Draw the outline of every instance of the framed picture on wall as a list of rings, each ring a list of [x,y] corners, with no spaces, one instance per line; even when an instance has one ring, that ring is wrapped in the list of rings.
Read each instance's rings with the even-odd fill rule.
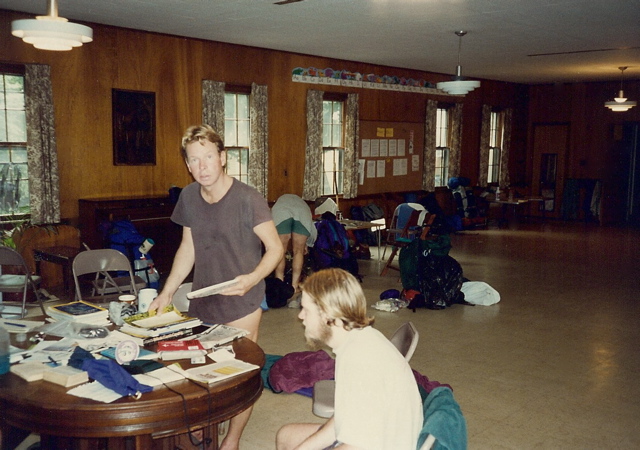
[[[112,89],[113,155],[115,165],[156,165],[156,158],[155,92],[136,91]]]

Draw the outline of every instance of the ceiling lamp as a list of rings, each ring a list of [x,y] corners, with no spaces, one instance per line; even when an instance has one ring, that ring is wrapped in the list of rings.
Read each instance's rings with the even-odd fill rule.
[[[58,11],[57,0],[49,0],[48,5],[48,14],[45,16],[37,16],[36,19],[30,19],[16,20],[12,22],[12,35],[23,39],[24,43],[32,44],[36,49],[59,51],[66,51],[70,50],[74,47],[80,47],[82,44],[92,42],[93,38],[93,32],[91,28],[83,25],[69,22],[66,18],[58,16]]]
[[[621,76],[620,89],[617,97],[614,98],[614,101],[609,101],[605,102],[605,107],[609,108],[615,112],[624,112],[637,105],[636,101],[627,101],[627,99],[624,95],[623,88],[623,79],[624,71],[629,67],[625,66],[623,67],[618,67],[621,71]]]
[[[464,95],[480,86],[480,81],[466,80],[461,76],[460,58],[462,37],[468,33],[465,31],[456,31],[455,33],[459,38],[458,59],[458,63],[455,76],[454,76],[452,81],[443,82],[437,83],[437,88],[449,94],[456,95]]]

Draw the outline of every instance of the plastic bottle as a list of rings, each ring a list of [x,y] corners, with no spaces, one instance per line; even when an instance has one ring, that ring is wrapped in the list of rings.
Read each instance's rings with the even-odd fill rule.
[[[500,190],[499,185],[497,188],[496,186],[495,194],[495,198],[496,200],[500,200]]]
[[[3,327],[0,326],[0,375],[8,373],[10,368],[10,351],[9,349],[10,339],[8,331]]]

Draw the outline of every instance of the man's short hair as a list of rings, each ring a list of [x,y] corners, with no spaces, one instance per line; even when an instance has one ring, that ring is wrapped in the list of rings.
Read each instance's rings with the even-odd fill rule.
[[[341,320],[345,329],[349,330],[365,327],[374,323],[374,317],[367,317],[367,304],[364,292],[358,280],[351,274],[344,270],[336,268],[329,268],[317,272],[308,277],[304,282],[302,289],[312,300],[327,319],[327,323],[331,325],[337,320]]]
[[[187,145],[197,141],[202,144],[205,141],[209,141],[217,145],[219,153],[224,152],[224,144],[222,139],[218,133],[210,126],[205,124],[200,125],[195,125],[188,128],[182,137],[181,146],[181,154],[185,160],[187,157],[186,149]]]

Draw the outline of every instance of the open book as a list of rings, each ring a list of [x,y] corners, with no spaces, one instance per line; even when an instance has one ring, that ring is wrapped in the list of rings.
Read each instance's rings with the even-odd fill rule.
[[[219,293],[228,287],[235,285],[237,283],[236,280],[229,280],[224,282],[202,288],[191,292],[187,294],[187,298],[190,299],[214,295]]]
[[[233,360],[225,361],[203,366],[195,367],[188,369],[185,371],[188,377],[193,380],[209,384],[220,381],[254,370],[260,370],[259,366],[235,359]]]

